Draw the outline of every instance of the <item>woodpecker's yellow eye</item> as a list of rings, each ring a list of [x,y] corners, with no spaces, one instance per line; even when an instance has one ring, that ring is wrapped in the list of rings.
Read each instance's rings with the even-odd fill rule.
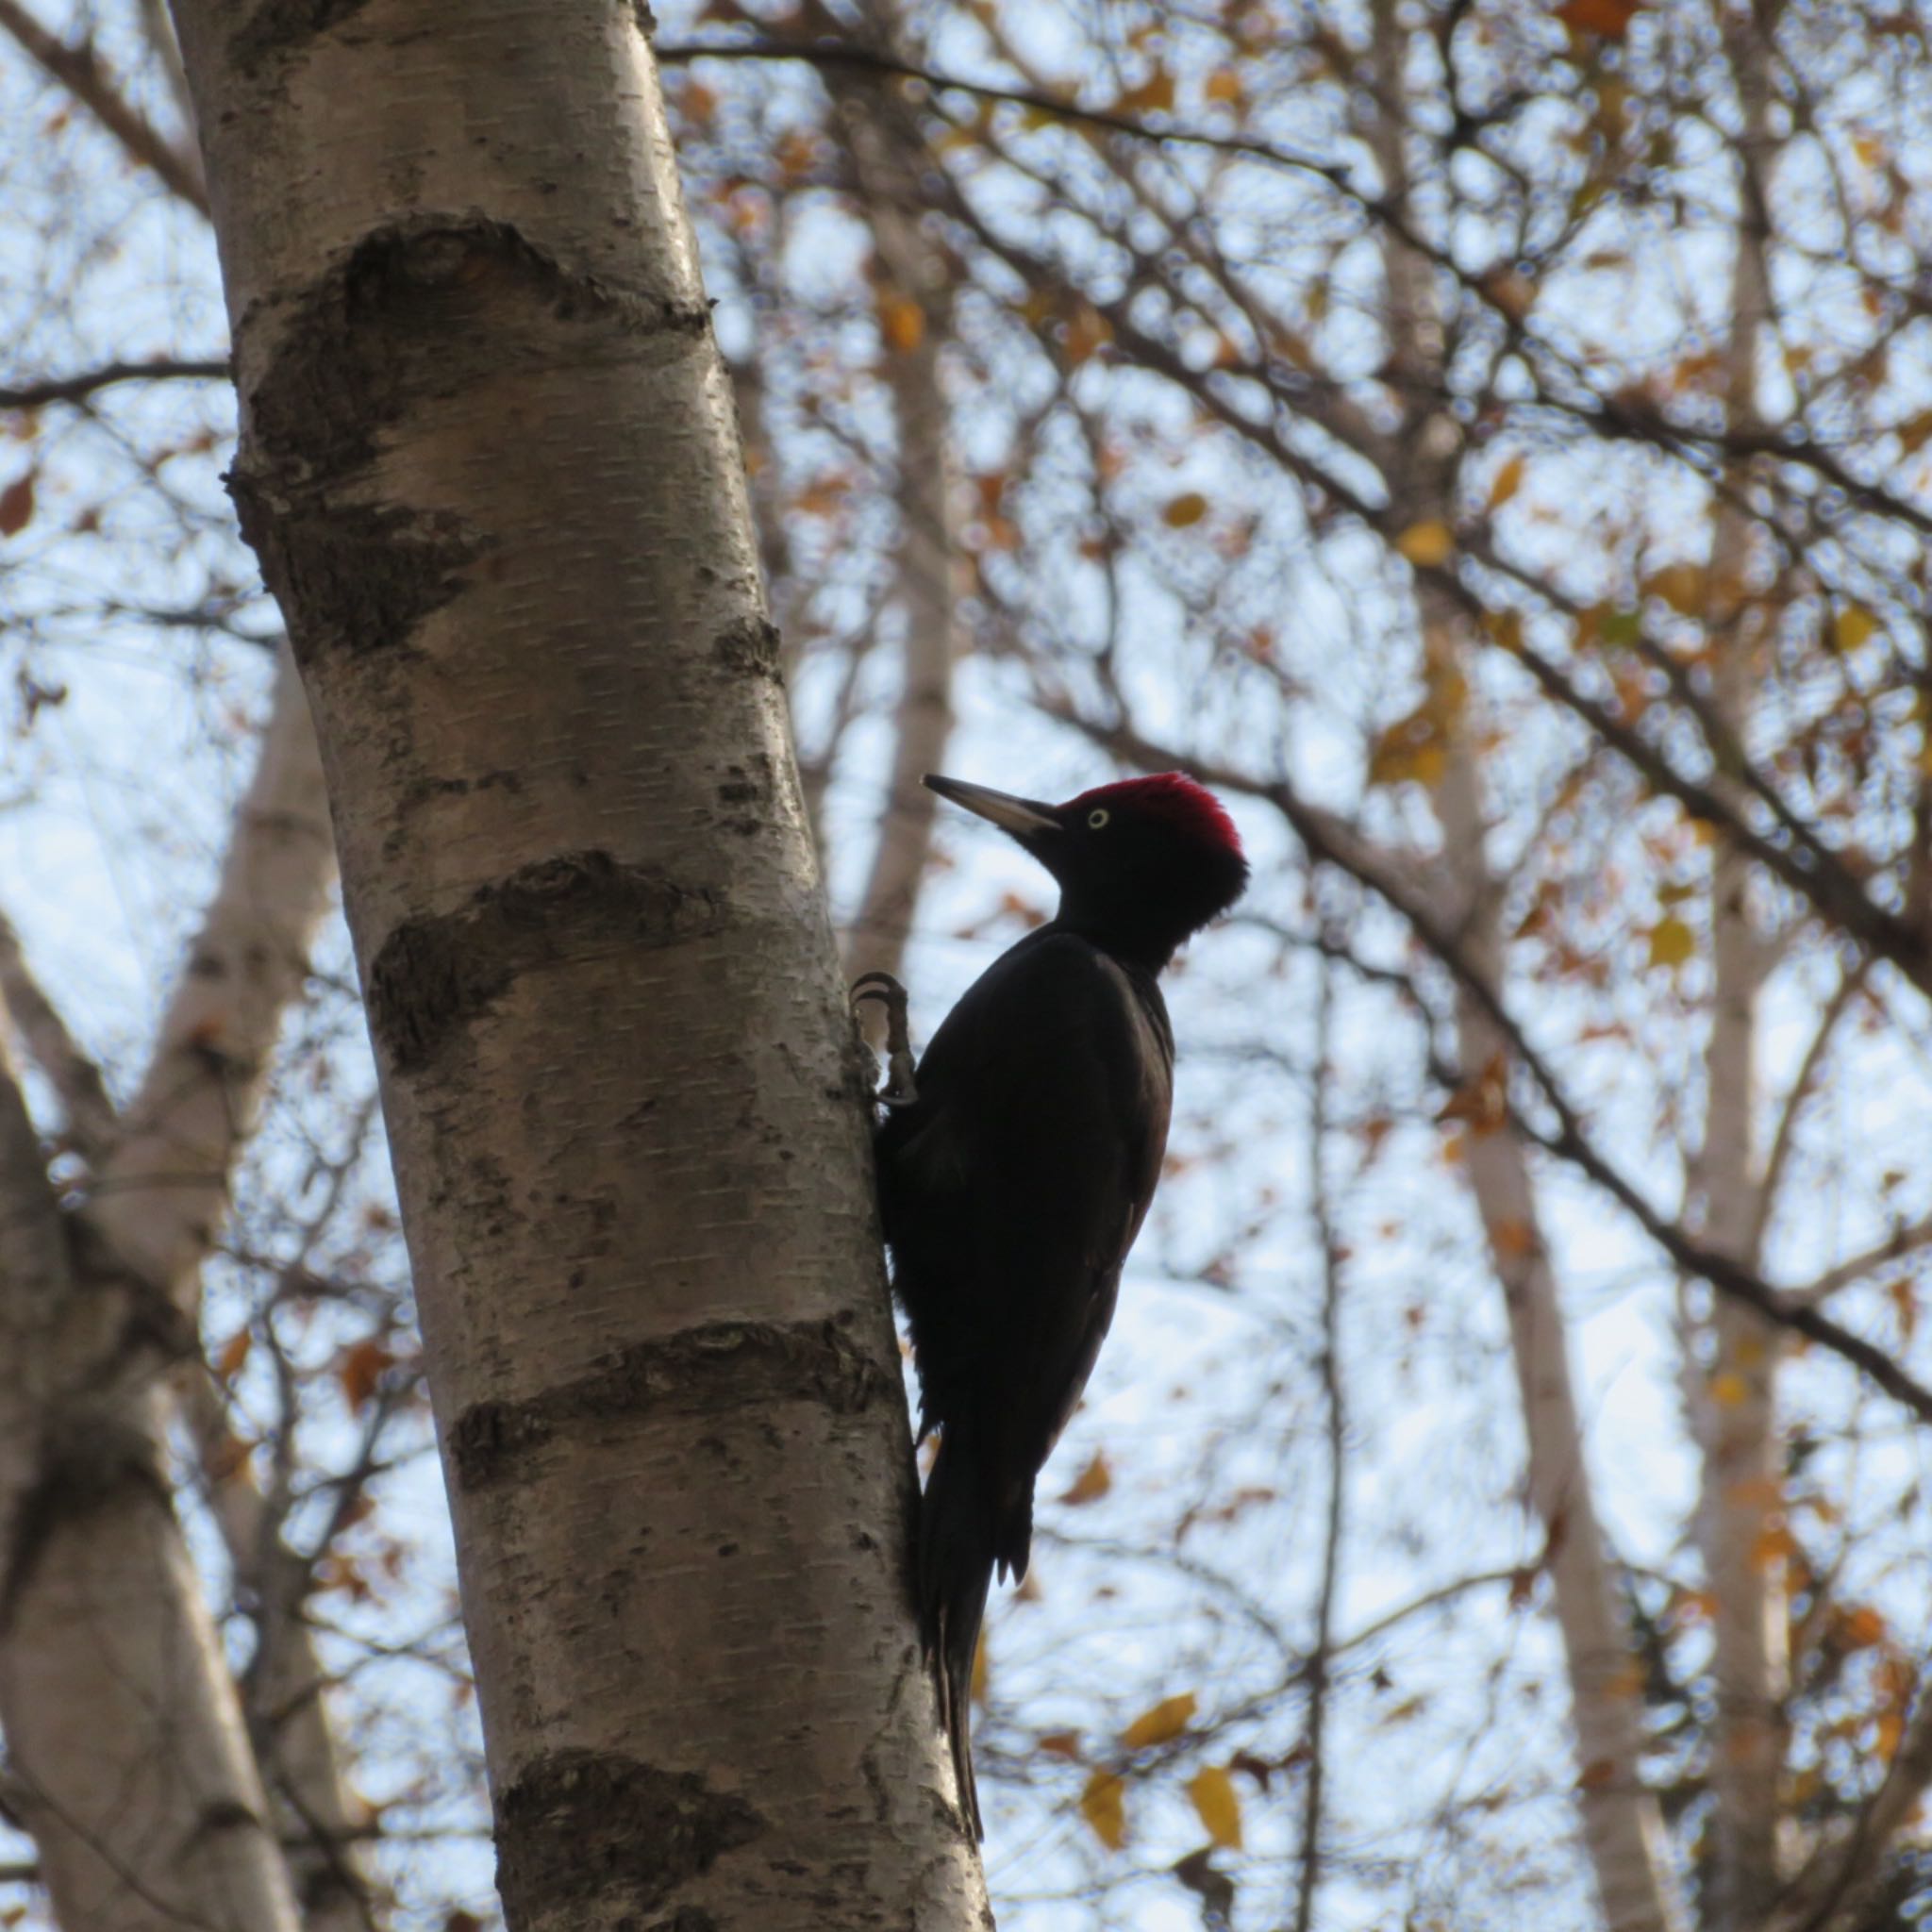
[[[1097,830],[1103,828],[1109,823],[1110,813],[1105,808],[1094,808],[1088,815],[1087,822],[1089,828]]]

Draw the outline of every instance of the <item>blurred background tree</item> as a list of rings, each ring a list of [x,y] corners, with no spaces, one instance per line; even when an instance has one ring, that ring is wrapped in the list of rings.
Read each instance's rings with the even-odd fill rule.
[[[924,768],[1059,797],[1115,770],[1186,765],[1229,796],[1257,862],[1256,889],[1174,986],[1184,1077],[1169,1176],[1099,1375],[1045,1485],[1036,1575],[991,1618],[979,1731],[992,1891],[1008,1926],[1893,1928],[1926,1907],[1928,1350],[1919,1324],[1932,1223],[1932,777],[1924,628],[1932,475],[1926,28],[1913,9],[1722,0],[738,7],[661,5],[656,31],[740,408],[819,837],[854,966],[901,963],[926,1027],[995,948],[1048,910],[1044,882],[992,839],[930,820]],[[219,487],[233,430],[214,265],[163,23],[121,0],[62,12],[0,0],[6,277],[0,279],[0,608],[10,712],[0,891],[18,1131],[3,1136],[9,1230],[81,1214],[152,1241],[197,1338],[164,1444],[188,1554],[179,1613],[213,1617],[254,1763],[278,1796],[307,1915],[410,1927],[490,1921],[486,1820],[437,1478],[345,939],[295,908],[263,943],[288,969],[249,1007],[189,1002],[246,829],[290,814],[238,811],[276,690],[275,627]],[[33,1764],[0,1633],[10,1809],[31,1826]],[[41,1845],[20,1840],[13,1899],[33,1922]],[[198,1194],[153,1149],[189,1145]]]

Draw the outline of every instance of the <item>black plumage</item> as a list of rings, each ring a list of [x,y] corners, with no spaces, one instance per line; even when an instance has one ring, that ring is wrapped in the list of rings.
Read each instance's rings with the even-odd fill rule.
[[[926,1641],[938,1659],[941,1697],[967,1818],[980,1831],[969,1741],[971,1671],[991,1574],[1026,1574],[1035,1478],[1079,1399],[1112,1318],[1122,1270],[1160,1176],[1171,1107],[1174,1041],[1157,978],[1183,940],[1234,903],[1248,873],[1233,826],[1212,795],[1176,773],[1099,788],[1057,807],[935,777],[928,786],[998,824],[1052,872],[1062,891],[1057,917],[1005,953],[968,991],[935,1034],[916,1070],[916,1099],[888,1109],[876,1138],[882,1214],[896,1293],[910,1326],[921,1387],[920,1437],[937,1429],[940,1446],[923,1500],[916,1574]]]

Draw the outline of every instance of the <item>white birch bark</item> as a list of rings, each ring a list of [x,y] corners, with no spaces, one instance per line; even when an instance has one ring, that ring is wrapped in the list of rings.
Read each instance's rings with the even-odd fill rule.
[[[60,1924],[88,1932],[176,1932],[184,1923],[221,1932],[294,1932],[297,1921],[286,1870],[233,1690],[164,1482],[154,1330],[166,1317],[99,1263],[57,1208],[17,1084],[8,1072],[0,1075],[0,1313],[10,1372],[0,1383],[0,1720],[7,1737],[9,1801],[39,1849],[41,1875]]]
[[[217,889],[164,1014],[149,1065],[96,1174],[88,1216],[120,1262],[151,1291],[194,1314],[201,1265],[226,1210],[232,1165],[257,1114],[282,1021],[300,991],[316,930],[328,904],[335,862],[322,771],[298,676],[284,650],[251,785],[240,804]]]
[[[284,648],[251,784],[239,804],[221,878],[159,1027],[153,1058],[97,1174],[89,1219],[147,1293],[179,1310],[184,1335],[198,1319],[199,1271],[226,1210],[231,1173],[255,1122],[282,1022],[300,992],[314,935],[329,902],[335,859],[321,764],[299,677]],[[368,1923],[368,1891],[358,1851],[340,1841],[366,1819],[341,1772],[318,1691],[324,1671],[294,1604],[262,1574],[275,1550],[253,1474],[243,1464],[212,1480],[214,1510],[238,1574],[258,1596],[260,1655],[249,1682],[257,1741],[291,1854],[292,1875],[308,1932],[355,1932]],[[209,1391],[197,1362],[177,1379],[188,1401],[192,1434]]]
[[[345,19],[270,4],[240,21],[210,0],[180,0],[175,17],[203,134],[244,408],[237,494],[300,656],[328,770],[347,906],[364,976],[448,1479],[497,1819],[500,1887],[511,1927],[954,1927],[987,1923],[978,1862],[957,1816],[903,1576],[911,1458],[867,1174],[861,1080],[795,778],[732,428],[649,51],[632,11],[574,0],[370,0]]]
[[[1564,1644],[1578,1769],[1576,1797],[1583,1838],[1608,1932],[1683,1932],[1689,1925],[1657,1799],[1640,1780],[1643,1678],[1606,1557],[1569,1360],[1566,1325],[1522,1140],[1506,1123],[1488,1132],[1473,1127],[1466,1137],[1466,1169],[1505,1301],[1524,1425],[1530,1500],[1543,1531],[1554,1613]],[[1459,924],[1471,963],[1491,987],[1501,986],[1500,891],[1487,870],[1478,775],[1465,733],[1451,744],[1436,802],[1464,908]],[[1504,1038],[1483,1008],[1466,992],[1457,1008],[1460,1064],[1471,1078],[1507,1056]]]
[[[1774,1380],[1783,1347],[1777,1330],[1728,1297],[1716,1297],[1707,1321],[1708,1358],[1685,1364],[1690,1408],[1704,1457],[1695,1534],[1712,1603],[1715,1690],[1710,1770],[1714,1806],[1708,1904],[1712,1932],[1758,1932],[1783,1890],[1785,1853],[1780,1832],[1780,1786],[1787,1748],[1785,1707],[1790,1670],[1786,1563],[1776,1552],[1784,1495],[1784,1459],[1776,1430]],[[1757,1237],[1765,1218],[1753,1135],[1757,1005],[1765,954],[1750,918],[1750,863],[1723,843],[1714,855],[1710,909],[1713,987],[1705,1057],[1706,1112],[1701,1141],[1687,1174],[1689,1207],[1712,1250],[1755,1269]],[[1719,724],[1738,742],[1746,739],[1759,672],[1765,618],[1748,594],[1752,525],[1740,510],[1722,499],[1714,510],[1706,618],[1715,649],[1710,703]],[[1748,189],[1743,196],[1730,292],[1725,408],[1732,430],[1755,429],[1757,341],[1771,312],[1765,259]],[[1741,149],[1754,175],[1762,178],[1768,91],[1766,25],[1741,24],[1727,37],[1742,111]],[[1726,480],[1741,494],[1748,480],[1740,471]]]
[[[898,300],[919,305],[918,341],[888,345],[886,372],[897,418],[899,532],[895,558],[895,591],[904,627],[901,689],[893,709],[893,753],[874,857],[843,951],[848,973],[898,972],[931,850],[937,797],[921,784],[924,775],[940,769],[953,724],[952,673],[958,651],[954,595],[956,543],[941,351],[951,312],[944,267],[905,197],[921,163],[914,144],[896,138],[890,106],[869,86],[850,85],[838,90],[841,115],[872,227],[879,267]]]
[[[1684,1932],[1689,1924],[1657,1800],[1640,1779],[1641,1672],[1610,1575],[1585,1454],[1557,1286],[1541,1230],[1533,1182],[1523,1141],[1506,1124],[1467,1137],[1469,1179],[1508,1314],[1510,1346],[1523,1408],[1530,1498],[1543,1529],[1554,1611],[1564,1646],[1574,1731],[1580,1831],[1607,1932]],[[1444,774],[1434,800],[1469,958],[1491,988],[1502,989],[1501,887],[1489,872],[1478,769],[1468,727],[1449,731]],[[1441,393],[1442,334],[1427,265],[1392,239],[1384,249],[1387,315],[1393,358],[1422,393]],[[1374,59],[1378,86],[1371,134],[1388,193],[1400,199],[1408,180],[1398,104],[1406,98],[1404,65],[1408,41],[1392,0],[1376,0]],[[1445,418],[1413,437],[1413,465],[1402,480],[1404,521],[1453,521],[1454,441]],[[1465,991],[1457,1007],[1457,1050],[1467,1077],[1475,1078],[1507,1055],[1505,1039],[1479,1004]],[[1458,615],[1423,594],[1417,605],[1425,651],[1454,662],[1462,641]]]

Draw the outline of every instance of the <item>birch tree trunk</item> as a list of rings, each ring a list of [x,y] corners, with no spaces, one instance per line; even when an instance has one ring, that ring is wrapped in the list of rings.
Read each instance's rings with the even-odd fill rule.
[[[1608,1932],[1685,1932],[1688,1923],[1657,1800],[1641,1783],[1640,1667],[1610,1578],[1569,1365],[1567,1330],[1523,1142],[1505,1119],[1481,1123],[1469,1136],[1468,1175],[1507,1313],[1510,1347],[1522,1403],[1530,1502],[1543,1528],[1556,1620],[1563,1641],[1574,1734],[1580,1834]],[[1503,983],[1502,882],[1491,874],[1473,734],[1467,719],[1445,717],[1446,763],[1434,803],[1457,904],[1454,918],[1475,970],[1498,991]],[[1429,272],[1420,255],[1391,238],[1383,252],[1395,361],[1413,375],[1419,394],[1444,394],[1445,344]],[[1371,132],[1389,194],[1399,203],[1408,189],[1402,123],[1392,105],[1403,100],[1407,40],[1391,0],[1376,0],[1374,53],[1380,104]],[[1454,521],[1457,436],[1446,415],[1419,425],[1397,522]],[[1466,991],[1457,1003],[1457,1049],[1466,1080],[1507,1077],[1507,1042],[1489,1015]],[[1459,679],[1466,650],[1459,613],[1425,591],[1416,609],[1427,661]]]
[[[346,904],[364,977],[453,1511],[497,1818],[500,1886],[511,1927],[952,1927],[988,1923],[976,1857],[958,1816],[905,1588],[902,1553],[913,1475],[867,1171],[863,1091],[789,744],[731,422],[649,54],[633,9],[575,0],[377,0],[343,14],[180,0],[175,16],[203,137],[243,402],[236,495],[302,661],[330,782]]]
[[[1690,1416],[1704,1457],[1695,1533],[1713,1606],[1715,1704],[1710,1774],[1714,1801],[1709,1896],[1711,1932],[1758,1932],[1784,1892],[1780,1788],[1787,1750],[1790,1624],[1785,1559],[1777,1554],[1784,1519],[1785,1457],[1777,1435],[1774,1381],[1783,1350],[1780,1333],[1752,1310],[1722,1297],[1708,1314],[1708,1354],[1687,1366]],[[1713,859],[1710,908],[1713,987],[1705,1060],[1706,1108],[1702,1140],[1686,1174],[1691,1210],[1710,1249],[1753,1269],[1765,1211],[1753,1140],[1757,1002],[1766,960],[1748,906],[1752,863],[1733,844],[1720,843]],[[1757,193],[1765,170],[1770,17],[1744,24],[1727,16],[1726,41],[1742,112],[1740,209],[1731,283],[1725,418],[1734,433],[1761,427],[1756,397],[1758,339],[1772,313]],[[1713,514],[1706,622],[1715,648],[1710,697],[1715,719],[1737,742],[1745,741],[1766,641],[1765,608],[1750,595],[1752,521],[1736,507],[1748,493],[1749,480],[1736,465]],[[1720,772],[1713,784],[1742,813],[1744,788]]]
[[[287,1868],[234,1689],[167,1490],[165,1442],[169,1366],[194,1356],[196,1272],[225,1207],[228,1174],[253,1117],[282,1014],[300,983],[332,866],[312,740],[292,674],[281,684],[255,776],[240,807],[222,877],[162,1022],[147,1073],[125,1120],[93,1122],[89,1138],[105,1141],[89,1209],[77,1218],[58,1208],[15,1081],[0,1077],[0,1183],[10,1236],[0,1247],[0,1312],[10,1370],[0,1385],[0,1697],[18,1814],[35,1838],[54,1907],[63,1925],[98,1932],[158,1932],[186,1923],[235,1932],[293,1932],[297,1918]],[[23,1036],[64,1067],[56,1090],[91,1098],[104,1089],[75,1072],[75,1052],[49,1008]]]
[[[1507,1311],[1511,1352],[1522,1402],[1530,1500],[1545,1537],[1543,1565],[1550,1576],[1570,1692],[1582,1834],[1608,1932],[1684,1932],[1689,1925],[1657,1799],[1641,1781],[1642,1676],[1607,1561],[1570,1365],[1566,1325],[1522,1141],[1507,1122],[1473,1128],[1466,1142],[1469,1179]],[[1471,962],[1492,988],[1502,982],[1501,891],[1487,870],[1477,774],[1465,732],[1451,746],[1438,800],[1445,851],[1456,856],[1461,928]],[[1464,992],[1457,1004],[1457,1046],[1466,1078],[1503,1065],[1507,1044],[1476,999]]]
[[[886,370],[896,415],[898,458],[896,584],[904,632],[901,688],[894,710],[894,747],[874,855],[843,953],[851,972],[898,973],[931,850],[937,799],[921,779],[940,768],[953,725],[952,676],[958,655],[954,591],[957,541],[940,351],[952,322],[949,271],[941,253],[923,231],[908,195],[924,164],[922,145],[899,119],[900,109],[887,91],[869,81],[843,79],[834,71],[831,82],[871,224],[879,270],[891,299],[917,322],[887,345]],[[895,18],[874,7],[871,33],[897,54]],[[882,1025],[884,1017],[875,1004],[865,1010]]]

